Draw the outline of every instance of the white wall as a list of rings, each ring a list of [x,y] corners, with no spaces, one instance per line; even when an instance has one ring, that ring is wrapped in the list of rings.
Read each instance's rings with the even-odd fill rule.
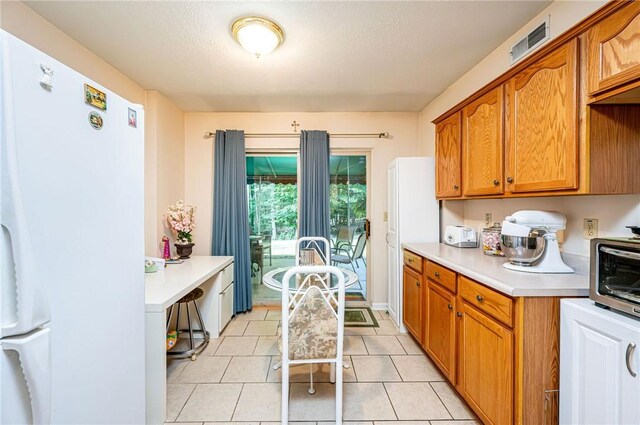
[[[290,124],[294,120],[302,124],[302,129],[314,130],[318,129],[338,133],[373,133],[389,131],[391,139],[331,139],[332,149],[338,148],[371,151],[371,195],[369,216],[372,226],[370,242],[371,246],[369,266],[372,285],[372,303],[385,304],[387,299],[386,229],[383,217],[387,203],[386,169],[389,162],[399,156],[416,156],[418,152],[418,113],[286,113],[187,113],[185,121],[186,201],[197,206],[197,227],[194,240],[194,254],[210,254],[212,221],[213,141],[203,137],[205,132],[220,129],[243,129],[246,133],[271,132],[278,133],[292,131]],[[298,148],[299,138],[289,139],[246,139],[247,149],[276,149]]]
[[[568,228],[564,235],[563,251],[584,255],[588,254],[589,242],[582,238],[582,226],[583,218],[599,218],[599,236],[621,236],[630,234],[624,225],[640,225],[640,196],[634,194],[628,196],[600,196],[564,197],[455,201],[443,201],[443,226],[447,224],[465,224],[478,229],[484,222],[485,211],[493,214],[493,221],[500,221],[507,215],[521,209],[537,209],[556,210],[566,214],[568,221]],[[510,66],[509,52],[512,45],[540,23],[546,15],[550,15],[551,37],[553,39],[601,7],[606,1],[557,1],[553,3],[431,102],[420,112],[419,125],[421,155],[434,156],[435,126],[430,122],[506,71]]]
[[[624,227],[630,225],[640,225],[640,195],[618,195],[616,196],[590,196],[558,197],[486,200],[456,201],[448,201],[447,204],[458,203],[464,204],[464,224],[479,230],[484,226],[485,213],[491,213],[494,221],[500,222],[507,216],[518,210],[527,209],[535,209],[559,211],[567,216],[567,229],[564,233],[564,240],[562,244],[563,251],[580,255],[589,255],[589,241],[583,238],[583,218],[590,218],[598,219],[599,237],[618,236],[631,236],[630,230]]]

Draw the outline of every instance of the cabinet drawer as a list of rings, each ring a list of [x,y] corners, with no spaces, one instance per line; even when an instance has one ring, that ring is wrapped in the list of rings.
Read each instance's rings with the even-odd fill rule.
[[[410,251],[404,250],[404,263],[405,265],[421,274],[423,270],[422,257]]]
[[[512,328],[513,326],[513,300],[463,276],[460,276],[460,293],[462,297],[472,305]]]
[[[438,264],[434,263],[430,261],[427,261],[426,270],[426,274],[428,278],[444,287],[454,293],[456,293],[456,273]]]

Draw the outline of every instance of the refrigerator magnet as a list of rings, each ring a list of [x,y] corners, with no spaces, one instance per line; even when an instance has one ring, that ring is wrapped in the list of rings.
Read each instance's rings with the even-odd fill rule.
[[[108,109],[107,108],[106,93],[103,92],[85,83],[84,86],[85,98],[85,102],[95,107],[104,110]]]
[[[97,130],[101,129],[103,125],[103,119],[101,115],[99,113],[95,112],[90,112],[89,115],[89,122],[92,127]]]
[[[134,128],[137,128],[137,111],[133,109],[129,108],[128,109],[128,125]]]

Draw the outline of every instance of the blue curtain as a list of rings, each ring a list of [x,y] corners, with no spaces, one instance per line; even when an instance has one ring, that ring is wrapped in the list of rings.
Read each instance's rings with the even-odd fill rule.
[[[300,142],[301,179],[300,192],[300,205],[299,236],[319,236],[330,239],[329,195],[330,172],[329,167],[330,151],[329,146],[329,137],[326,131],[302,131]]]
[[[250,263],[249,228],[246,166],[245,157],[245,142],[244,131],[230,130],[225,131],[217,130],[215,137],[214,172],[214,208],[212,250],[212,255],[234,256],[234,309],[236,314],[247,311],[252,309],[252,297]]]

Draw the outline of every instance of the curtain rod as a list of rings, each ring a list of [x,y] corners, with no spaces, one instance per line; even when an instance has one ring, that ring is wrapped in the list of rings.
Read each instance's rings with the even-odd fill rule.
[[[328,133],[330,137],[339,138],[389,138],[389,132],[382,132],[380,133]],[[246,133],[244,138],[300,138],[300,133]],[[205,135],[206,138],[210,138],[215,136],[215,133],[211,132],[206,132]]]

